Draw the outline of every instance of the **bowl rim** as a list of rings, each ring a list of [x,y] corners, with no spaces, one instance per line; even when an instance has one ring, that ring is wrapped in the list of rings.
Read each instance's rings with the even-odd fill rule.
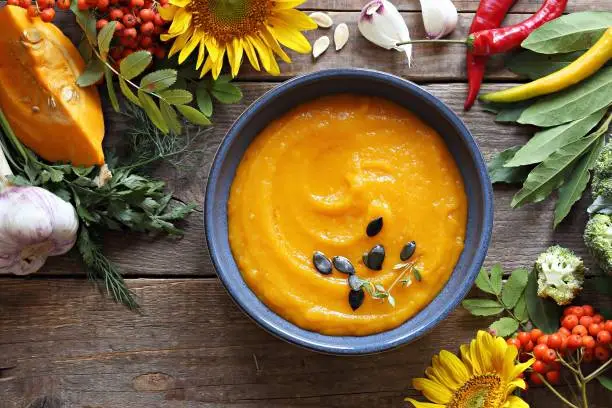
[[[438,98],[413,82],[392,74],[375,70],[359,68],[340,68],[323,70],[294,77],[274,87],[253,101],[234,121],[221,141],[213,158],[206,183],[204,207],[204,226],[207,246],[218,277],[233,301],[250,319],[269,333],[285,341],[303,348],[325,354],[340,355],[365,355],[391,350],[410,343],[421,337],[434,328],[454,310],[465,297],[473,285],[486,256],[491,239],[493,224],[493,192],[485,161],[472,134],[458,115]],[[263,305],[269,314],[287,324],[292,329],[286,330],[263,316],[252,312],[248,302],[238,292],[239,288],[223,270],[213,237],[213,207],[216,185],[226,154],[235,139],[240,137],[240,130],[256,115],[278,96],[295,87],[338,76],[358,79],[386,81],[405,90],[430,103],[446,117],[461,136],[474,164],[482,190],[481,198],[483,202],[482,223],[482,233],[475,243],[477,249],[467,267],[471,269],[459,289],[453,292],[450,302],[445,303],[436,316],[409,333],[402,333],[382,342],[373,341],[359,346],[335,346],[341,339],[368,339],[378,337],[402,328],[410,319],[391,330],[364,336],[339,336],[325,335],[303,329],[274,312],[258,298],[246,284],[238,269],[241,278],[237,285],[246,287]],[[296,329],[330,341],[320,342],[311,340],[295,333]],[[440,295],[448,283],[447,282],[432,301]],[[454,269],[449,278],[455,273]]]

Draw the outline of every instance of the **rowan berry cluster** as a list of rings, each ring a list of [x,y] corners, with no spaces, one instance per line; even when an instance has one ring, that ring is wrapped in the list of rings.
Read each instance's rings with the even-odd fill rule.
[[[112,21],[116,21],[114,36],[117,40],[113,42],[110,52],[111,56],[116,62],[139,50],[146,50],[159,59],[164,59],[166,52],[160,41],[160,35],[166,32],[169,24],[159,14],[158,7],[167,7],[169,0],[76,0],[79,10],[95,9],[98,19],[95,28],[99,31]]]
[[[51,22],[56,16],[55,7],[59,9],[66,10],[70,8],[71,2],[70,0],[37,0],[33,2],[30,0],[7,0],[7,5],[19,6],[27,10],[28,15],[33,18],[39,16],[43,22]]]
[[[529,377],[530,383],[537,385],[543,383],[539,374],[552,384],[558,384],[560,379],[560,371],[562,366],[561,359],[568,355],[572,361],[589,363],[595,360],[602,362],[608,361],[610,357],[612,338],[612,320],[605,320],[601,314],[596,314],[592,306],[588,305],[581,306],[570,306],[565,309],[561,321],[561,326],[557,332],[552,334],[545,334],[539,329],[534,329],[529,332],[522,331],[517,333],[516,337],[507,339],[507,343],[516,346],[519,350],[521,359],[531,358],[531,354],[537,359],[531,367],[532,371]]]

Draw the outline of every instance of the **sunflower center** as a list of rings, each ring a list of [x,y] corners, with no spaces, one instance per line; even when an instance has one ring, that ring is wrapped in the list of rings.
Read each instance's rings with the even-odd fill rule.
[[[501,378],[495,374],[483,374],[485,375],[474,376],[464,384],[454,393],[451,401],[447,408],[499,408],[503,399]]]
[[[217,40],[221,44],[225,44],[231,41],[235,38],[241,38],[246,36],[255,34],[264,27],[265,22],[271,13],[272,7],[271,1],[267,0],[195,0],[186,6],[186,10],[192,13],[192,21],[194,26]]]

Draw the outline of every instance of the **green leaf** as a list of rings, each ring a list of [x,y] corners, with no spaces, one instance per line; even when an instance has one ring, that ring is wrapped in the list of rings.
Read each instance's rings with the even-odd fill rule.
[[[168,125],[165,122],[159,108],[151,96],[150,96],[143,91],[138,91],[138,98],[140,102],[142,107],[149,117],[155,126],[159,128],[163,133],[168,133],[169,131]]]
[[[164,120],[168,125],[171,131],[178,135],[181,131],[182,126],[178,120],[177,114],[173,107],[163,100],[160,103],[160,108],[162,116]]]
[[[488,328],[494,332],[496,336],[507,337],[513,334],[517,331],[519,327],[519,323],[513,319],[509,317],[503,317],[491,324]]]
[[[93,50],[87,38],[88,37],[83,36],[78,46],[78,50],[83,59],[86,63],[89,63],[93,56]]]
[[[493,290],[495,295],[500,295],[502,290],[502,286],[503,270],[500,264],[495,264],[490,271],[490,278],[491,286]]]
[[[103,78],[104,74],[105,64],[100,60],[96,57],[90,60],[83,73],[79,77],[76,82],[80,87],[86,87],[91,86],[95,84]]]
[[[612,66],[600,69],[597,73],[578,84],[560,92],[552,94],[539,100],[525,110],[521,115],[518,122],[524,124],[530,124],[543,127],[553,126],[583,118],[608,106],[612,103]]]
[[[491,294],[495,294],[495,293],[491,285],[489,273],[485,267],[481,268],[479,273],[475,281],[476,286],[482,291]]]
[[[104,69],[105,76],[105,80],[110,101],[113,108],[116,112],[120,112],[119,102],[115,90],[113,80],[113,73],[109,67],[105,65],[105,71]]]
[[[525,269],[515,269],[511,274],[507,281],[503,286],[501,297],[503,304],[509,309],[515,307],[519,299],[522,295],[526,286],[529,274],[529,271]]]
[[[123,78],[119,77],[119,80],[120,88],[124,96],[131,102],[136,105],[140,107],[142,107],[142,106],[139,99],[138,98],[133,92],[128,84]]]
[[[543,130],[538,132],[516,153],[512,159],[506,162],[505,166],[510,167],[522,166],[539,163],[547,158],[560,148],[584,136],[596,125],[601,121],[607,109],[603,109],[590,115],[566,124]]]
[[[596,377],[600,384],[605,388],[610,391],[612,391],[612,378],[606,376],[600,375]]]
[[[226,82],[230,80],[225,78],[221,79],[221,78],[213,83],[211,90],[212,95],[220,102],[224,104],[230,104],[235,103],[240,101],[243,97],[242,91],[235,85],[229,82]]]
[[[562,185],[564,178],[578,159],[589,150],[598,139],[600,135],[593,135],[576,141],[564,146],[554,153],[530,172],[522,188],[513,198],[511,205],[514,208],[518,207],[530,202],[540,202],[550,195],[551,192]]]
[[[605,142],[605,138],[600,136],[598,141],[594,144],[589,153],[581,158],[565,183],[559,190],[558,199],[555,206],[554,215],[554,229],[568,215],[572,207],[581,197],[591,177],[590,171],[593,167]]]
[[[514,314],[522,323],[528,321],[529,317],[527,309],[527,308],[524,291],[523,292],[523,293],[519,298],[514,309]]]
[[[502,312],[504,308],[500,303],[494,300],[490,299],[467,299],[462,302],[462,306],[469,311],[472,315],[479,316],[489,316],[496,315]]]
[[[178,105],[176,107],[183,116],[192,123],[194,124],[206,126],[211,124],[210,120],[202,113],[196,109],[186,105]]]
[[[527,284],[525,291],[525,299],[529,316],[532,323],[538,328],[547,333],[554,333],[559,327],[559,319],[561,316],[561,310],[552,300],[540,298],[537,294],[537,274],[534,272],[530,272]]]
[[[584,53],[580,51],[569,53],[555,54],[551,55],[541,54],[525,50],[508,58],[505,64],[508,69],[517,74],[526,76],[533,80],[543,77],[566,67]]]
[[[172,105],[182,105],[189,104],[193,100],[193,96],[189,91],[182,89],[173,89],[162,91],[158,93],[161,97],[165,99],[166,102]]]
[[[200,82],[196,90],[196,98],[198,107],[202,113],[208,117],[212,116],[213,110],[213,106],[212,99],[210,95],[204,82]]]
[[[514,146],[497,154],[488,164],[488,171],[492,183],[503,183],[514,184],[523,183],[527,177],[531,169],[530,167],[507,167],[505,166],[508,161],[512,160],[515,155],[523,146]]]
[[[71,10],[75,16],[78,24],[81,28],[85,34],[89,42],[95,46],[97,46],[97,37],[96,22],[95,15],[88,10],[85,11],[79,10],[78,6],[76,1],[72,1],[70,7]]]
[[[141,88],[145,89],[147,91],[151,92],[155,92],[163,90],[168,88],[176,82],[177,78],[177,71],[170,69],[165,69],[150,73],[143,77],[140,83]]]
[[[511,106],[503,108],[500,110],[495,119],[496,122],[507,123],[512,122],[516,122],[519,118],[524,110],[534,102],[531,100],[516,103]]]
[[[548,54],[565,53],[575,51],[588,49],[601,37],[612,21],[612,12],[592,11],[586,12],[577,12],[562,16],[547,23],[531,33],[523,42],[522,47],[539,53]]]
[[[112,41],[117,23],[116,21],[110,21],[102,28],[98,34],[98,48],[103,60],[106,61],[108,54],[111,42]]]
[[[141,74],[149,65],[152,61],[152,57],[150,52],[146,51],[138,51],[131,54],[127,57],[122,60],[120,64],[120,72],[122,76],[126,79],[130,80]]]

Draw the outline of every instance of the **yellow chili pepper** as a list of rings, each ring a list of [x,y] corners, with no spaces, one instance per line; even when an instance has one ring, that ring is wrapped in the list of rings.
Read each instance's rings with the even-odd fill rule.
[[[565,68],[531,82],[504,90],[483,95],[480,99],[491,102],[513,102],[525,100],[538,96],[549,94],[562,90],[583,80],[596,72],[612,58],[612,27],[609,27],[602,37],[585,53]]]

